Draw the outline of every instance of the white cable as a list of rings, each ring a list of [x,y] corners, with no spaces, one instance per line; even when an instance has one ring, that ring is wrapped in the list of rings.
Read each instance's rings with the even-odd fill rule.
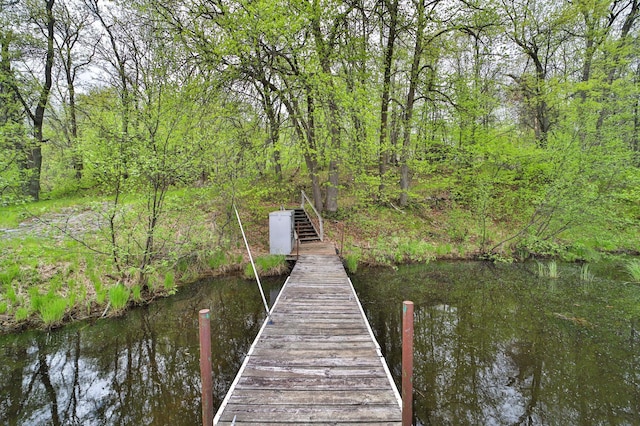
[[[259,277],[257,272],[251,252],[241,221],[237,208],[236,208],[235,203],[233,206],[242,234],[246,247],[255,277],[256,278],[264,306],[268,317],[269,315],[269,308],[265,296]]]

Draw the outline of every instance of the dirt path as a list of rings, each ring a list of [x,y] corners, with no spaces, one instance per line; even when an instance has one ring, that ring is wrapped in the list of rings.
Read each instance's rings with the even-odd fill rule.
[[[64,208],[55,213],[48,213],[38,216],[34,214],[19,224],[16,228],[0,229],[0,238],[8,239],[34,237],[61,239],[65,237],[79,238],[88,232],[94,232],[98,230],[107,223],[105,212],[108,206],[105,202],[91,206],[77,206]]]

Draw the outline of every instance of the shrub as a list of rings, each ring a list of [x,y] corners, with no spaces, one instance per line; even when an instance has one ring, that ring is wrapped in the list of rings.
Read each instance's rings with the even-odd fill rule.
[[[119,284],[114,286],[109,289],[109,300],[113,309],[118,310],[122,309],[126,306],[129,299],[130,291],[128,288],[123,285]]]

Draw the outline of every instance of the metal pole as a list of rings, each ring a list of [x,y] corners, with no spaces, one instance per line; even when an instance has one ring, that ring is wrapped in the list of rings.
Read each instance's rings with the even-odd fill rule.
[[[212,376],[211,342],[210,321],[210,309],[203,309],[199,311],[199,330],[200,352],[200,367],[202,386],[202,426],[211,426],[213,423]]]
[[[413,402],[413,351],[414,319],[414,304],[410,301],[403,301],[403,307],[402,330],[403,331],[402,342],[402,426],[411,426],[413,414],[412,412]]]
[[[258,275],[250,249],[243,227],[241,221],[237,208],[233,205],[235,212],[241,231],[245,244],[249,257],[253,270],[255,278],[256,278],[262,299],[266,312],[267,316],[269,316],[269,309],[263,289]]]

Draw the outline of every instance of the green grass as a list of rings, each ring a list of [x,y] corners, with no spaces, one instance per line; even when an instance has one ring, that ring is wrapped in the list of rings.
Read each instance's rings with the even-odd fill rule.
[[[68,302],[65,298],[54,296],[50,297],[47,297],[38,308],[42,321],[48,326],[59,322],[63,319],[68,303]]]
[[[8,308],[8,303],[4,301],[1,301],[0,304],[0,315],[4,314],[7,312]]]
[[[266,275],[279,275],[285,273],[288,267],[285,255],[266,255],[255,258],[254,262],[259,276]],[[251,263],[245,264],[244,272],[245,278],[250,279],[254,278],[253,269]]]
[[[164,286],[165,290],[170,290],[174,289],[175,285],[175,275],[174,273],[170,271],[165,274],[164,281]]]
[[[20,322],[25,320],[30,316],[30,312],[28,308],[24,307],[19,307],[15,312],[14,317],[17,322]]]
[[[344,257],[345,264],[347,268],[347,270],[351,273],[356,273],[358,268],[359,259],[360,257],[358,254],[354,253],[353,254],[349,254],[345,256]]]
[[[227,261],[227,257],[224,251],[216,251],[207,258],[207,263],[210,268],[215,270],[220,268],[220,267],[224,266]]]
[[[108,292],[109,300],[112,308],[117,311],[121,310],[128,304],[130,294],[130,290],[122,284],[118,284],[118,285],[111,287]]]
[[[590,282],[594,280],[594,275],[590,272],[589,268],[589,264],[585,263],[581,265],[580,272],[580,280],[584,282]]]
[[[0,273],[0,284],[6,285],[10,285],[14,279],[19,278],[20,274],[20,268],[18,264],[12,265],[7,266],[5,270]]]
[[[553,261],[550,261],[547,267],[548,267],[548,276],[551,278],[555,279],[559,277],[558,266],[556,260],[551,260]]]
[[[639,283],[640,283],[640,260],[638,259],[634,259],[629,261],[625,263],[625,269],[631,277],[634,282]]]
[[[132,287],[132,295],[133,299],[135,302],[139,302],[142,300],[141,293],[141,287],[140,285],[136,285]]]

